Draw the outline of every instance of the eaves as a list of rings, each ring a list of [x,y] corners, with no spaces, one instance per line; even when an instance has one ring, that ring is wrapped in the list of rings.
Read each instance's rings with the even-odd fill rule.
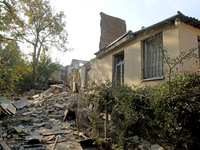
[[[127,32],[119,38],[118,39],[114,41],[110,44],[99,51],[95,53],[96,57],[99,58],[103,56],[109,52],[113,51],[114,50],[119,47],[135,38],[136,36],[133,32],[129,30],[128,32]]]
[[[126,43],[130,41],[131,40],[135,39],[138,34],[143,33],[148,30],[153,29],[167,25],[173,25],[175,20],[176,19],[178,18],[183,22],[187,24],[196,28],[200,29],[200,21],[197,19],[190,17],[186,16],[180,12],[178,10],[177,14],[162,21],[152,25],[148,27],[135,32],[130,31],[130,30],[116,40],[111,43],[107,46],[95,53],[96,57],[99,58],[112,51]]]

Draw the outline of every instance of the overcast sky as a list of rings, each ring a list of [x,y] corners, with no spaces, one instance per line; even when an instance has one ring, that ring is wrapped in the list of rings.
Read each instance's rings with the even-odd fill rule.
[[[66,20],[67,24],[66,29],[68,33],[68,48],[74,48],[74,51],[65,53],[65,55],[57,53],[53,55],[60,58],[62,65],[70,65],[72,59],[90,60],[96,56],[93,54],[99,50],[100,30],[100,12],[104,12],[105,14],[119,18],[125,20],[126,24],[127,31],[130,30],[135,31],[140,30],[142,26],[147,27],[170,17],[177,14],[177,10],[181,12],[185,15],[190,17],[194,17],[200,20],[200,0],[51,0],[51,4],[53,8],[57,11],[64,11],[66,16]]]

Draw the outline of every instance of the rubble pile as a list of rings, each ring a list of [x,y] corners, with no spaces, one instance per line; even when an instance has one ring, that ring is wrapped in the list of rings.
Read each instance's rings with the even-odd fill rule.
[[[82,132],[78,132],[75,121],[76,116],[75,113],[77,108],[77,104],[78,94],[72,92],[66,87],[62,85],[52,85],[49,89],[41,93],[28,98],[24,97],[20,100],[16,101],[13,103],[9,101],[2,97],[0,98],[2,114],[0,121],[0,148],[8,150],[10,149],[23,150],[62,149],[72,149],[81,150],[82,148],[79,142],[83,139],[87,139]]]

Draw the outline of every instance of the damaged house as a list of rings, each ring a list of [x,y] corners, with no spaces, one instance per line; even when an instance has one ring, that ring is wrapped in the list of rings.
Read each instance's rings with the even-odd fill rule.
[[[168,68],[164,61],[163,55],[161,51],[157,51],[157,49],[165,49],[170,57],[174,58],[182,54],[182,52],[189,53],[191,48],[196,48],[198,50],[194,51],[199,54],[199,50],[198,45],[200,41],[200,21],[194,18],[186,16],[179,11],[177,14],[153,25],[135,32],[130,31],[126,32],[126,28],[125,21],[118,18],[111,17],[101,13],[101,27],[100,50],[94,54],[97,56],[92,60],[83,66],[78,68],[75,75],[79,73],[79,87],[87,87],[89,81],[101,79],[106,80],[115,81],[116,79],[120,83],[126,84],[130,86],[134,84],[143,86],[148,85],[154,85],[168,81],[168,75],[164,72]],[[184,60],[182,66],[181,64],[177,65],[179,73],[180,72],[196,70],[199,65],[199,60],[196,58],[192,58],[189,60]],[[106,23],[109,17],[111,24],[104,25],[105,21]],[[113,40],[111,41],[107,40],[106,38]],[[114,33],[120,33],[117,35]]]

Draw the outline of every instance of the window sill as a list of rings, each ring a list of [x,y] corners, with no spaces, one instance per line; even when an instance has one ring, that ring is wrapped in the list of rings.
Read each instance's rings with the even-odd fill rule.
[[[148,81],[159,80],[165,79],[164,75],[163,77],[158,77],[145,79],[141,79],[142,82]]]

